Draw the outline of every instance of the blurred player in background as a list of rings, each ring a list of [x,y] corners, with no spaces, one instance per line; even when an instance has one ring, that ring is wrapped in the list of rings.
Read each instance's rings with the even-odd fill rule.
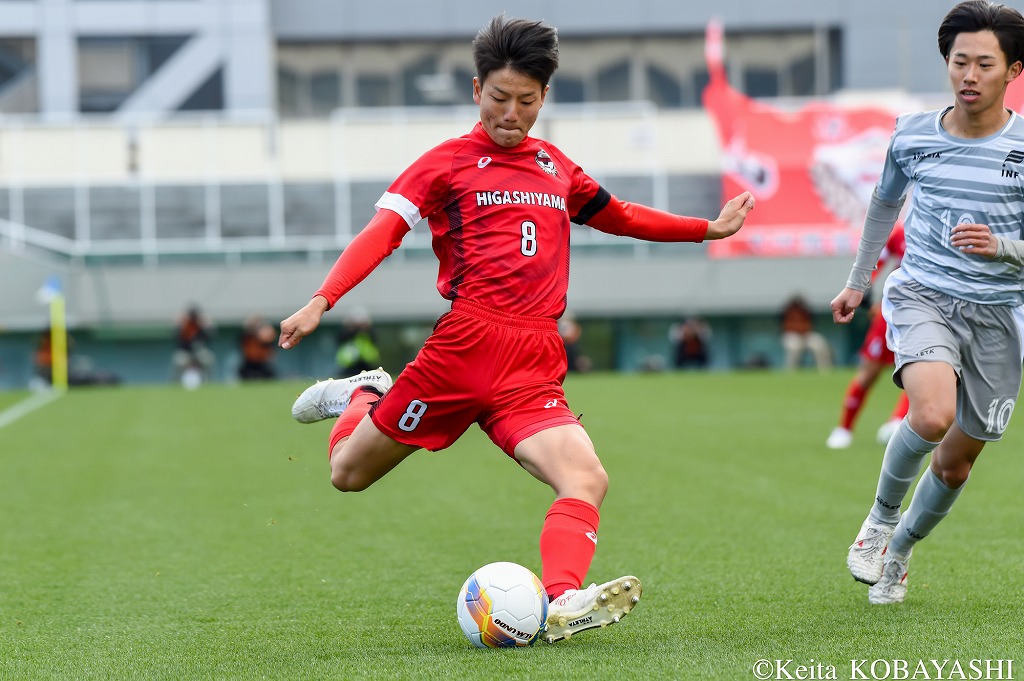
[[[896,603],[905,600],[911,550],[950,512],[986,442],[999,440],[1007,427],[1021,384],[1021,334],[1014,317],[1024,298],[1021,273],[1024,262],[1024,242],[1020,241],[1024,203],[1024,119],[1003,106],[1007,85],[1020,75],[1024,56],[1024,18],[1017,10],[982,0],[971,0],[956,5],[943,19],[938,32],[938,47],[946,63],[954,99],[953,105],[941,110],[900,116],[867,214],[857,257],[846,286],[831,303],[835,322],[848,323],[861,303],[878,257],[896,220],[912,179],[915,185],[905,223],[906,251],[901,267],[888,277],[881,302],[896,360],[895,382],[907,391],[911,410],[886,447],[873,505],[848,553],[848,565],[855,579],[872,585],[868,594],[870,603]],[[901,514],[902,503],[930,452],[932,461],[915,488],[908,508]]]
[[[637,602],[642,588],[634,576],[581,589],[596,549],[600,507],[609,481],[591,440],[567,404],[562,385],[568,365],[556,322],[567,306],[570,221],[614,234],[654,241],[676,242],[720,239],[738,232],[754,202],[747,192],[727,202],[716,220],[682,217],[616,199],[551,143],[528,136],[546,99],[549,81],[558,64],[557,30],[539,22],[511,19],[496,16],[473,40],[474,62],[473,95],[481,120],[467,135],[446,141],[423,155],[398,177],[377,203],[378,213],[342,254],[311,301],[281,323],[280,347],[290,349],[318,327],[322,315],[387,257],[421,218],[427,218],[440,266],[437,289],[453,308],[441,317],[420,352],[395,381],[382,369],[345,379],[324,381],[308,388],[293,404],[293,416],[303,423],[336,417],[329,444],[332,484],[341,491],[364,490],[420,448],[437,451],[452,445],[475,421],[502,450],[536,478],[552,487],[556,497],[544,520],[540,538],[542,580],[552,602],[545,639],[552,642],[589,628],[615,623]]]
[[[895,359],[886,342],[886,324],[879,302],[871,306],[871,317],[870,324],[860,349],[858,369],[846,388],[839,424],[833,429],[826,442],[827,448],[840,449],[849,447],[852,442],[854,425],[870,391],[885,367],[894,364]],[[873,282],[877,280],[880,274],[884,276],[899,266],[905,251],[905,238],[903,226],[898,223],[886,243],[873,274]],[[909,403],[905,392],[901,392],[889,419],[877,430],[876,439],[881,444],[886,444],[909,410]]]

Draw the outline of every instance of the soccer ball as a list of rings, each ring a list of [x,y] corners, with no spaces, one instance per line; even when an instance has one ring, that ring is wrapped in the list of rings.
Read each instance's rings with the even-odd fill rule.
[[[460,626],[473,645],[483,648],[523,647],[533,645],[545,627],[548,609],[547,594],[539,578],[527,568],[511,562],[495,562],[479,568],[467,579],[460,592],[457,602],[457,615]]]

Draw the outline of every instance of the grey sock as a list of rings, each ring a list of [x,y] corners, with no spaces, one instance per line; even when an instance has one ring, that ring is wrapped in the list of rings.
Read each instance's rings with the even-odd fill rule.
[[[910,487],[920,471],[923,462],[927,456],[938,444],[923,439],[910,428],[908,419],[904,419],[890,440],[885,451],[876,492],[876,498],[869,515],[873,522],[896,525],[900,518],[900,507]]]
[[[929,534],[948,513],[964,486],[954,489],[946,486],[929,467],[922,477],[916,488],[909,507],[900,520],[895,533],[888,547],[888,552],[899,560],[905,560],[915,544]]]

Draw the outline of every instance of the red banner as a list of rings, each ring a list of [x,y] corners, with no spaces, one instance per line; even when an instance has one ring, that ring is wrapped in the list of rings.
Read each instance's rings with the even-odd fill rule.
[[[747,218],[743,229],[734,237],[709,243],[711,257],[764,256],[810,256],[855,253],[869,197],[881,170],[897,112],[880,108],[847,108],[821,101],[812,102],[798,110],[788,111],[761,103],[732,88],[724,74],[722,28],[712,23],[707,29],[706,58],[711,80],[703,93],[703,103],[717,125],[723,156],[723,197],[729,198],[749,189],[757,199],[756,208]]]

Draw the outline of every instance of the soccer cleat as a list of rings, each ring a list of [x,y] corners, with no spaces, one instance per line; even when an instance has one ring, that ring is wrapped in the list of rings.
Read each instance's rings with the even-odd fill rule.
[[[893,419],[886,422],[880,426],[876,433],[876,439],[879,444],[886,445],[898,429],[903,419]]]
[[[826,442],[826,446],[831,449],[844,449],[849,447],[852,442],[852,435],[851,431],[838,425],[830,434]]]
[[[625,576],[601,585],[591,584],[586,590],[569,590],[549,603],[548,616],[545,631],[540,635],[543,640],[550,643],[569,638],[578,632],[597,627],[605,627],[611,624],[617,623],[637,605],[642,594],[642,585],[636,577]]]
[[[877,583],[870,587],[868,591],[868,599],[871,604],[883,604],[902,603],[906,595],[908,583],[908,571],[907,567],[910,557],[910,553],[903,561],[890,556],[886,557],[881,577]]]
[[[858,581],[871,585],[877,583],[883,574],[883,557],[886,552],[887,546],[896,528],[885,524],[872,522],[869,518],[864,521],[854,542],[849,549],[847,560],[848,567],[853,577]]]
[[[364,371],[355,376],[342,379],[330,379],[319,381],[301,393],[292,406],[292,416],[301,423],[311,423],[339,416],[346,409],[355,390],[361,387],[371,388],[383,395],[393,384],[391,376],[381,368],[371,371]]]

